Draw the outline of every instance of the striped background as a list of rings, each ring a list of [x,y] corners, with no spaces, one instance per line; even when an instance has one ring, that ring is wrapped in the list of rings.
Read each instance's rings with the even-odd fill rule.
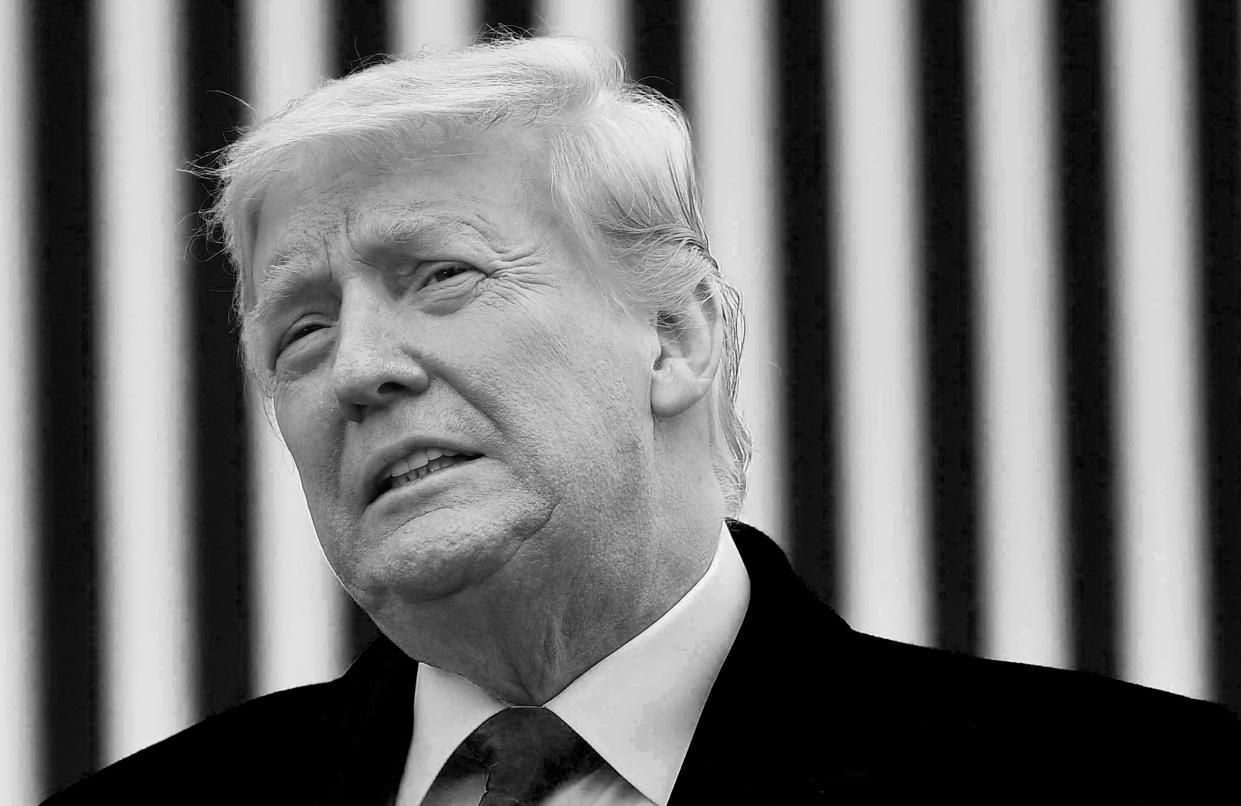
[[[804,576],[858,628],[917,643],[1094,671],[1241,706],[1241,145],[1238,5],[1210,0],[900,2],[896,0],[685,0],[348,3],[341,0],[6,0],[0,34],[0,415],[0,801],[26,803],[212,712],[276,688],[335,676],[373,633],[368,621],[338,592],[313,538],[297,484],[270,433],[247,412],[228,314],[230,276],[215,248],[191,238],[207,189],[177,168],[225,143],[236,127],[378,53],[467,40],[486,23],[587,34],[624,50],[634,75],[685,104],[695,124],[714,251],[747,300],[751,329],[743,371],[743,408],[758,441],[746,518],[780,538]]]

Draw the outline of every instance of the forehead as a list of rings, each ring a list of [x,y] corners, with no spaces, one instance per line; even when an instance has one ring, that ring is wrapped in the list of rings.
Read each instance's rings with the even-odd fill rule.
[[[507,237],[528,237],[530,230],[553,222],[544,156],[527,138],[487,134],[431,151],[370,162],[345,154],[323,156],[276,180],[266,190],[254,216],[254,247],[248,273],[252,302],[267,275],[288,264],[315,259],[346,243],[424,239],[428,244],[465,232],[502,241]]]

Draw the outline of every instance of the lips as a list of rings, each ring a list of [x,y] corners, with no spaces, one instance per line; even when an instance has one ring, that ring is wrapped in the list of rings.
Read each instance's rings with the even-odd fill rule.
[[[417,481],[443,469],[452,466],[465,463],[477,459],[479,455],[461,454],[445,455],[431,459],[417,467],[411,467],[407,472],[390,475],[380,481],[379,495]]]
[[[427,476],[451,466],[479,458],[480,454],[452,445],[436,444],[420,439],[407,442],[377,454],[370,464],[377,469],[368,474],[372,480],[368,489],[368,501],[372,502],[390,490],[415,482]]]

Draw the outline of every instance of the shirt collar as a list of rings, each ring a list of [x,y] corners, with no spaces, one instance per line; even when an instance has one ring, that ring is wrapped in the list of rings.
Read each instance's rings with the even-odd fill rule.
[[[658,806],[666,805],[710,690],[741,625],[749,599],[749,578],[727,528],[722,526],[716,553],[706,573],[671,609],[636,636],[590,668],[546,704],[631,785]],[[420,803],[454,749],[484,721],[508,706],[461,676],[420,663],[414,699],[413,735],[401,787],[411,803]]]

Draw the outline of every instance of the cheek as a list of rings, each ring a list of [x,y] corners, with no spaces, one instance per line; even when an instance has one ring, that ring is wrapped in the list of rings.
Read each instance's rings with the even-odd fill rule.
[[[334,398],[303,381],[277,390],[273,400],[273,406],[280,434],[295,462],[304,487],[321,488],[331,481],[340,465],[341,447],[339,419]]]
[[[597,405],[611,414],[626,414],[633,418],[649,414],[650,372],[640,334],[629,322],[603,320],[594,326],[584,325],[585,338],[579,330],[576,340],[567,342],[559,359],[572,369],[572,373],[583,394],[598,401]]]
[[[639,447],[649,412],[649,373],[644,370],[640,348],[631,333],[613,327],[610,322],[597,322],[593,328],[586,323],[562,333],[544,349],[541,365],[542,382],[536,385],[544,400],[552,400],[557,410],[555,417],[546,424],[559,432],[577,431],[577,441],[594,447],[593,453],[605,456],[630,453]]]
[[[638,447],[633,442],[644,433],[642,416],[649,418],[650,383],[642,331],[637,325],[602,307],[593,290],[523,298],[523,305],[494,304],[478,308],[488,316],[470,324],[474,337],[456,341],[454,347],[460,360],[445,362],[463,371],[454,379],[465,396],[475,402],[507,434],[521,443],[534,465],[561,467],[577,464],[586,455],[628,453]]]

